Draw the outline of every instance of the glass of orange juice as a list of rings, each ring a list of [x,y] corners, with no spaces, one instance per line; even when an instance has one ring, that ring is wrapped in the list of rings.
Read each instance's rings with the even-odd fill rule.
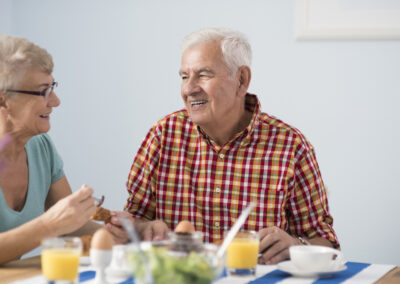
[[[42,241],[42,249],[41,256],[42,272],[44,276],[48,281],[61,282],[65,284],[73,283],[77,283],[78,275],[79,260],[82,248],[82,244],[80,238],[74,237],[59,237],[55,238],[50,238]]]
[[[241,275],[246,276],[251,275],[255,275],[258,260],[259,244],[259,236],[257,232],[253,231],[239,231],[235,237],[229,245],[227,249],[226,262],[226,266],[228,275]]]

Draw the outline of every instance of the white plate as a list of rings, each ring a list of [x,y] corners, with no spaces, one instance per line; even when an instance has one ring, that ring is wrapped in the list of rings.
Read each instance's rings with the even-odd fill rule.
[[[282,271],[292,274],[293,276],[302,277],[327,277],[331,276],[331,275],[347,269],[347,265],[343,265],[337,268],[328,270],[320,271],[306,271],[298,269],[291,261],[286,261],[278,263],[277,268]]]
[[[109,267],[106,268],[106,273],[107,277],[116,278],[122,278],[126,279],[133,275],[132,274],[130,270],[121,268],[117,268],[109,266]]]
[[[90,260],[90,256],[81,256],[80,259],[80,265],[90,265],[91,261]]]

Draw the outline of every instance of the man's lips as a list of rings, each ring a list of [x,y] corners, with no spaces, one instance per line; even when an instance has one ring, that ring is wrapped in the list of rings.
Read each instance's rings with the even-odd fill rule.
[[[205,100],[195,100],[197,101],[193,101],[189,102],[192,107],[200,106],[205,104],[209,101]]]

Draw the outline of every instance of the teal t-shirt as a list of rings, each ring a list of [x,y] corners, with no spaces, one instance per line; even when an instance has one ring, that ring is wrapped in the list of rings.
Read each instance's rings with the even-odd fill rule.
[[[2,190],[0,190],[0,232],[4,232],[19,226],[39,216],[44,213],[45,203],[48,193],[51,184],[55,182],[64,176],[63,165],[62,159],[58,154],[54,145],[48,134],[41,134],[31,138],[25,146],[27,157],[29,175],[27,196],[24,207],[21,211],[14,211],[6,203]]]

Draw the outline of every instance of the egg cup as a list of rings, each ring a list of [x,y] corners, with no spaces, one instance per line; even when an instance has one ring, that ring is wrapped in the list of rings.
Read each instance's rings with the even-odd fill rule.
[[[93,247],[90,251],[90,257],[92,265],[92,266],[96,268],[96,275],[93,283],[100,284],[104,284],[109,283],[106,281],[105,272],[105,268],[110,264],[112,257],[112,250],[107,250],[93,249]]]

